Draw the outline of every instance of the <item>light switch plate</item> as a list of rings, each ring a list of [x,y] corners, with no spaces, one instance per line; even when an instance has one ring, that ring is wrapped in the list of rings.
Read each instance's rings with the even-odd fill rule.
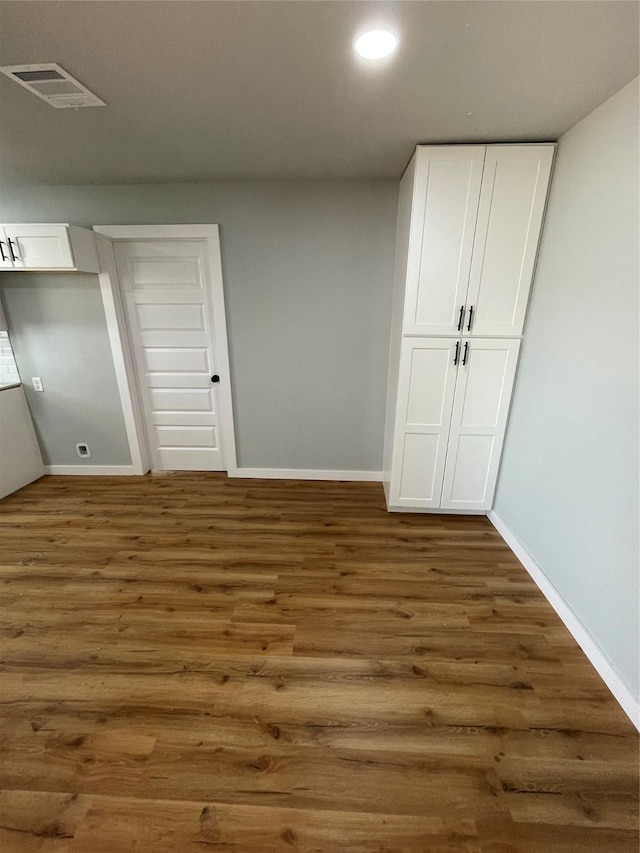
[[[33,377],[31,378],[33,388],[35,391],[42,392],[44,391],[43,383],[40,377]]]

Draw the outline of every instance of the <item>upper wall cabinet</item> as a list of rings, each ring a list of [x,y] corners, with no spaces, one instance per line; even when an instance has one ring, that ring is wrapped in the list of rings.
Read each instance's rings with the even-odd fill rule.
[[[0,270],[99,272],[99,268],[94,235],[90,230],[66,224],[0,224]]]
[[[414,159],[412,204],[409,231],[403,329],[404,335],[520,336],[522,332],[537,250],[555,146],[551,144],[454,146],[418,146]]]

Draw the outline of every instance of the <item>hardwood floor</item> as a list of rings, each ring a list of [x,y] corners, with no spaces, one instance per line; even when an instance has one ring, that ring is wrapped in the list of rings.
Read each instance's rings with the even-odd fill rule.
[[[237,480],[207,473],[137,478],[46,477],[0,503],[0,850],[79,853],[193,853],[581,853],[638,853],[638,742],[631,724],[521,566],[485,518],[386,513],[380,484]]]

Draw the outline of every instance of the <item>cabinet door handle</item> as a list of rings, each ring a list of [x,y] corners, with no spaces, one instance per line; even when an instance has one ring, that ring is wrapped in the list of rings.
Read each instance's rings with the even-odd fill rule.
[[[10,254],[13,261],[15,261],[19,260],[19,256],[18,256],[17,252],[14,252],[13,246],[17,245],[16,243],[9,238],[7,239]]]
[[[5,255],[5,254],[3,246],[4,245],[2,241],[0,241],[0,254],[2,261],[6,261],[10,259]]]
[[[454,357],[453,364],[457,366],[459,357],[460,345],[460,341],[457,341],[455,347],[455,352]]]
[[[469,310],[468,322],[467,327],[467,331],[471,332],[473,313],[474,308],[472,304]]]
[[[469,349],[469,343],[470,342],[466,341],[464,346],[464,350],[462,364],[464,366],[466,366]]]
[[[457,331],[461,331],[463,324],[464,319],[465,307],[464,305],[461,305],[459,311],[459,318],[457,326]]]

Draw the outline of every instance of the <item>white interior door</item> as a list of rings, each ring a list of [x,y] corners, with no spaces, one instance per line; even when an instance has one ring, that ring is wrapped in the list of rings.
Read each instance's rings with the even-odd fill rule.
[[[433,146],[418,148],[409,244],[403,333],[418,335],[454,335],[461,330],[467,292],[486,146],[465,146]]]
[[[441,508],[482,510],[491,508],[510,404],[520,344],[519,339],[466,339],[462,345],[462,356],[458,370],[442,494]]]
[[[460,352],[461,340],[450,338],[433,338],[429,339],[405,338],[402,345],[394,453],[390,491],[390,505],[431,508],[440,506],[440,501],[457,369],[455,364],[456,352]]]
[[[114,242],[114,250],[136,370],[136,377],[145,416],[146,432],[153,468],[159,470],[225,470],[220,443],[219,411],[216,378],[213,309],[205,241],[164,239]]]
[[[467,316],[463,333],[479,336],[518,336],[522,333],[536,257],[555,147],[550,145],[499,145],[487,147],[467,301]]]

